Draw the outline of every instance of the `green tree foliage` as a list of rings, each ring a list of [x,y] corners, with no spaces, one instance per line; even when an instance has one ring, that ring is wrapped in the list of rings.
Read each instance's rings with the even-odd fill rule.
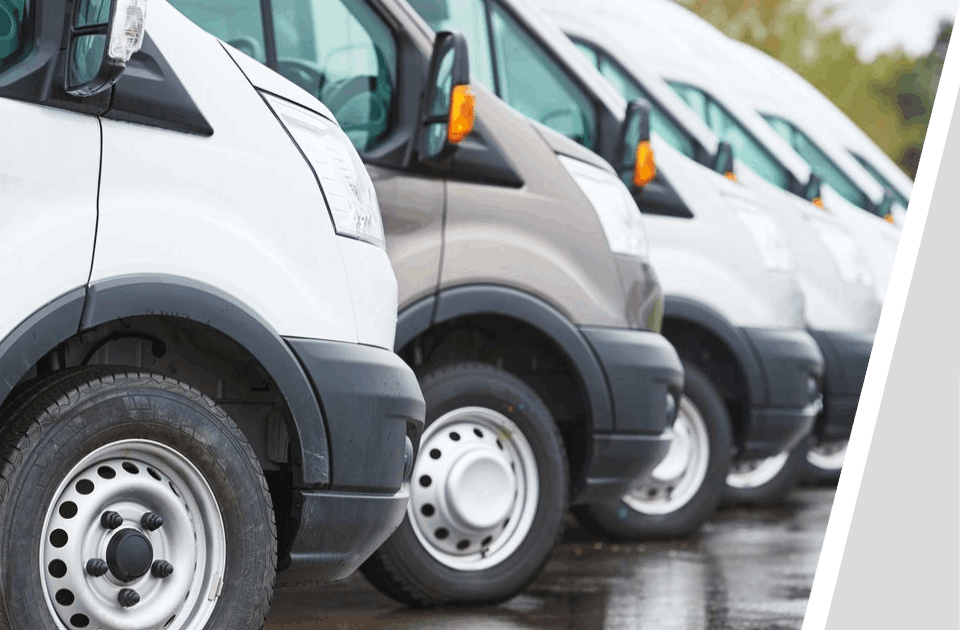
[[[820,90],[854,121],[911,177],[915,175],[953,24],[943,23],[930,52],[919,58],[912,58],[900,49],[881,55],[867,64],[858,58],[855,46],[845,41],[840,27],[824,30],[809,14],[809,0],[678,0],[684,5],[711,23],[727,35],[764,51],[788,65]]]

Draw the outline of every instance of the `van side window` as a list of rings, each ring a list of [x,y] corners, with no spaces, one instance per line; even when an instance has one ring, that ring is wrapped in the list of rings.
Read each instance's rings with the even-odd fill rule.
[[[755,172],[769,182],[785,190],[789,190],[791,179],[787,169],[774,158],[753,136],[749,131],[720,104],[701,90],[689,85],[670,81],[670,85],[704,121],[719,138],[730,143],[737,158],[745,163]]]
[[[878,169],[874,167],[871,163],[861,156],[851,151],[848,151],[874,179],[882,186],[888,190],[893,195],[894,201],[906,209],[908,206],[909,200],[903,195],[882,175]]]
[[[447,30],[460,32],[467,39],[471,79],[491,90],[495,91],[489,33],[484,0],[408,0],[410,4],[435,32]]]
[[[266,62],[266,45],[260,0],[219,0],[215,3],[198,0],[170,0],[171,4],[193,22],[208,32],[262,63]]]
[[[779,117],[764,115],[764,117],[771,125],[792,147],[804,160],[810,166],[811,170],[821,178],[824,184],[828,185],[849,202],[863,209],[870,210],[871,205],[868,198],[842,171],[834,162],[801,131],[791,123]]]
[[[358,150],[365,151],[377,147],[391,128],[391,114],[397,83],[397,48],[392,32],[364,0],[273,0],[271,4],[277,51],[277,70],[283,75],[317,97],[331,110]]]
[[[690,159],[696,159],[696,142],[692,136],[675,124],[672,120],[654,99],[608,55],[579,43],[577,48],[589,50],[593,54],[588,56],[594,63],[600,72],[608,81],[627,101],[632,101],[642,97],[650,103],[650,129],[658,134],[672,147]]]
[[[0,0],[0,72],[12,66],[22,54],[30,37],[29,32],[29,22],[27,18],[28,0]]]
[[[498,5],[494,4],[492,8],[492,23],[495,69],[498,80],[498,95],[519,112],[567,136],[588,148],[595,149],[597,142],[597,123],[595,110],[589,99],[527,32]]]

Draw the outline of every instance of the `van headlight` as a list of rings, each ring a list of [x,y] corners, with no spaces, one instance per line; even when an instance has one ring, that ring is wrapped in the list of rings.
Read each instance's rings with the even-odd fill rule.
[[[870,286],[874,284],[874,277],[859,247],[847,232],[835,226],[816,221],[815,229],[838,267],[841,277],[846,283]]]
[[[608,242],[611,252],[646,259],[649,253],[649,245],[645,232],[641,214],[631,194],[624,184],[613,174],[585,162],[558,154],[559,160],[587,198],[597,214]]]
[[[385,242],[382,220],[375,190],[369,175],[358,154],[348,137],[337,124],[311,111],[284,99],[262,92],[261,94],[291,136],[303,154],[317,178],[332,218],[336,234],[365,241],[384,248]]]
[[[793,259],[782,231],[774,219],[762,212],[742,204],[738,204],[737,214],[744,223],[758,250],[765,268],[772,271],[789,272],[794,269]]]

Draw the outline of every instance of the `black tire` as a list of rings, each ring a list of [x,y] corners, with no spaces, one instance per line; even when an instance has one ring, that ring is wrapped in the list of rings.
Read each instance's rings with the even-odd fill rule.
[[[765,505],[781,502],[787,494],[800,480],[806,455],[808,442],[805,440],[791,450],[783,466],[769,481],[752,487],[734,487],[725,479],[724,503],[731,505]]]
[[[271,600],[276,572],[276,539],[273,508],[261,467],[250,445],[228,415],[209,398],[182,383],[160,375],[114,367],[94,366],[66,370],[23,386],[7,403],[0,418],[0,558],[0,630],[42,630],[58,628],[47,602],[45,580],[83,574],[86,560],[75,560],[65,553],[56,573],[52,562],[42,567],[35,552],[24,554],[23,549],[43,549],[46,543],[45,518],[56,500],[61,518],[70,518],[59,495],[74,488],[84,495],[90,486],[116,484],[126,496],[133,484],[163,479],[164,472],[142,464],[117,473],[112,479],[86,478],[87,466],[96,466],[99,460],[88,460],[95,451],[128,439],[151,444],[195,469],[214,497],[224,533],[224,576],[221,593],[209,617],[185,625],[184,630],[211,628],[258,630],[264,625]],[[54,603],[57,614],[83,614],[86,593],[80,592],[72,604]],[[149,572],[127,585],[135,589],[154,578]],[[84,521],[72,521],[85,532],[101,525]],[[67,482],[79,475],[89,484],[83,489]],[[123,630],[122,615],[110,619],[108,626]],[[122,529],[139,529],[128,515]],[[148,598],[136,610],[154,610]],[[189,565],[173,571],[190,576]],[[141,534],[151,538],[155,533],[143,528]],[[169,520],[158,535],[171,529]],[[65,627],[83,626],[64,621]],[[73,470],[82,461],[85,470]],[[169,486],[174,495],[181,496],[176,488]],[[138,501],[137,494],[123,500]],[[136,461],[135,454],[123,458]]]
[[[543,402],[526,384],[508,372],[486,364],[463,362],[433,369],[421,379],[421,386],[426,404],[426,431],[437,419],[451,411],[465,407],[476,406],[496,411],[514,423],[530,446],[536,463],[539,494],[531,526],[516,549],[493,566],[474,571],[451,567],[439,561],[426,550],[414,531],[410,521],[413,502],[401,526],[361,568],[363,575],[380,591],[398,602],[415,607],[442,605],[480,605],[501,603],[519,593],[538,576],[562,533],[562,524],[567,502],[568,474],[565,450],[556,424]],[[413,496],[418,477],[416,472],[411,491]],[[421,442],[421,457],[425,457],[424,442]]]
[[[703,420],[708,438],[709,450],[706,473],[699,487],[687,502],[667,514],[650,514],[639,511],[619,497],[601,503],[575,506],[573,511],[580,523],[593,534],[617,540],[684,537],[693,533],[714,513],[723,495],[724,479],[730,460],[732,433],[729,415],[721,397],[708,377],[697,366],[684,362],[685,378],[684,400],[680,406],[692,404]]]

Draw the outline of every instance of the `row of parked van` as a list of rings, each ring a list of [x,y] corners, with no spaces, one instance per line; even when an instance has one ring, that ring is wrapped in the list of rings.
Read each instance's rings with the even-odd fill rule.
[[[599,536],[632,539],[683,535],[697,530],[722,501],[763,502],[780,497],[802,477],[829,482],[839,475],[910,190],[910,182],[839,110],[779,63],[731,41],[668,0],[631,3],[535,0],[0,0],[0,401],[0,626],[13,630],[261,628],[278,571],[321,583],[360,571],[383,593],[409,606],[496,603],[514,596],[537,577],[559,537],[566,509]]]

